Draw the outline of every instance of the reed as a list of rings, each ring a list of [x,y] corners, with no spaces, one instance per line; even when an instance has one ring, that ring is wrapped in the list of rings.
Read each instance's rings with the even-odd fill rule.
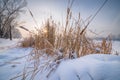
[[[33,61],[34,61],[33,67],[33,71],[30,73],[32,73],[31,80],[34,79],[35,75],[39,72],[41,72],[45,70],[48,70],[48,73],[46,73],[47,78],[51,73],[52,72],[56,69],[58,65],[61,61],[61,60],[65,59],[69,59],[78,58],[85,55],[92,54],[110,54],[112,49],[112,44],[110,36],[104,39],[100,42],[95,42],[91,39],[87,37],[87,28],[90,22],[89,19],[85,26],[85,24],[81,18],[80,13],[78,15],[77,19],[75,19],[72,13],[71,8],[70,6],[69,8],[68,6],[66,14],[67,12],[66,18],[65,25],[61,25],[54,22],[56,21],[52,20],[52,18],[48,18],[43,26],[39,29],[36,28],[36,34],[30,34],[33,35],[28,38],[26,38],[21,42],[21,46],[24,47],[33,47],[33,50],[30,55],[30,60]],[[48,60],[41,68],[40,65],[40,58],[43,57],[44,54],[48,56],[47,57],[52,57],[52,59]],[[30,12],[31,14],[33,18],[35,18],[34,17],[31,11]],[[55,64],[54,66],[52,65]],[[48,59],[50,58],[46,58]]]
[[[34,38],[30,33],[30,36],[23,39],[20,43],[21,43],[20,47],[25,47],[23,48],[28,47],[32,47],[36,44],[33,42],[35,42]]]
[[[59,50],[64,55],[62,56],[71,58],[71,56],[76,55],[77,55],[77,57],[83,56],[88,54],[99,53],[110,54],[112,49],[112,43],[110,37],[106,37],[108,38],[102,40],[100,44],[100,42],[98,43],[94,42],[92,39],[88,38],[86,34],[87,32],[87,28],[89,24],[89,20],[86,25],[84,25],[80,16],[80,14],[78,14],[78,19],[75,19],[73,15],[72,16],[72,12],[69,7],[67,10],[66,21],[65,26],[63,26],[56,24],[54,20],[51,19],[53,18],[48,18],[44,25],[39,29],[36,29],[36,34],[31,34],[30,37],[26,38],[21,42],[21,46],[24,47],[32,47],[36,50],[44,50],[46,54],[53,55],[55,54],[55,50]],[[61,26],[63,29],[63,31],[60,30]],[[34,17],[33,14],[32,17]],[[80,26],[83,25],[85,26]],[[97,50],[98,49],[100,50]]]

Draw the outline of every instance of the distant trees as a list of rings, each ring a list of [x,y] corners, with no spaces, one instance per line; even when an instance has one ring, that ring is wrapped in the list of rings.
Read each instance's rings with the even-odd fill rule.
[[[16,19],[19,15],[22,11],[23,13],[23,7],[25,7],[27,3],[26,2],[25,0],[0,0],[0,38],[10,38],[11,41],[12,39],[12,33],[15,32],[11,30],[15,30],[15,26],[17,21],[16,20]]]
[[[111,35],[112,40],[120,40],[120,34],[115,34],[117,35]]]

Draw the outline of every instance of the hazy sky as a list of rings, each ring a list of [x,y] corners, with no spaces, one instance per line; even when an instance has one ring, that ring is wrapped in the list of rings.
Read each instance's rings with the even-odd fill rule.
[[[105,36],[112,33],[113,34],[120,34],[120,0],[108,0],[108,2],[106,4],[98,14],[89,26],[88,28],[97,33],[100,33],[100,35],[104,35]],[[65,20],[66,10],[68,2],[68,0],[27,0],[28,4],[27,6],[29,7],[33,14],[39,26],[40,26],[42,22],[44,22],[51,14],[54,20],[59,21],[61,22]],[[83,19],[84,20],[90,16],[90,15],[94,15],[95,13],[98,9],[103,3],[106,0],[75,0],[72,7],[73,14],[76,16],[80,11],[81,16]],[[28,12],[27,12],[23,14],[25,15],[23,16],[22,14],[21,20],[26,21],[26,22],[25,26],[30,29],[32,29],[33,26],[35,26],[35,24],[33,20]]]

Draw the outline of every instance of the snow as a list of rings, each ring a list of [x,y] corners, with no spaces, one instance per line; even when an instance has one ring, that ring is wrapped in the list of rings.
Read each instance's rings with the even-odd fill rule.
[[[92,54],[90,55],[89,55],[76,59],[65,61],[62,62],[57,69],[55,73],[51,76],[49,80],[120,80],[120,56],[113,55],[97,54]]]
[[[109,55],[105,54],[93,54],[81,57],[76,59],[66,60],[62,60],[61,62],[58,66],[56,70],[52,72],[48,78],[46,76],[50,69],[45,69],[48,68],[50,67],[43,67],[43,69],[42,73],[40,72],[38,72],[38,73],[34,79],[35,80],[41,80],[39,79],[46,80],[120,80],[120,56],[114,55],[115,54],[114,52],[120,52],[120,41],[113,41],[113,50],[113,54]],[[9,80],[17,75],[20,75],[22,71],[23,72],[26,65],[30,65],[33,66],[32,63],[28,63],[27,58],[28,60],[28,56],[26,55],[29,55],[33,48],[24,48],[16,47],[18,44],[19,40],[17,39],[15,39],[12,41],[0,38],[0,80]],[[48,62],[50,63],[50,66],[53,66],[51,67],[56,68],[56,63],[52,62],[55,59],[51,59],[54,57],[47,57],[47,55],[42,55],[40,58],[40,64],[39,68],[41,68],[43,66]],[[14,80],[21,80],[21,78],[17,78]],[[29,77],[25,80],[29,80],[30,78],[30,76],[27,76]],[[61,52],[60,54],[59,52],[58,54],[62,56]]]
[[[0,38],[0,80],[9,80],[16,75],[20,73],[22,72],[20,71],[23,71],[25,65],[27,61],[26,62],[27,56],[30,52],[31,52],[32,48],[23,48],[17,47],[19,40],[20,39],[14,39],[11,41],[8,39],[4,39]]]
[[[12,39],[14,40],[4,39],[0,38],[0,52],[7,50],[7,49],[16,47],[18,45],[19,39]]]
[[[113,41],[112,44],[113,50],[113,54],[116,54],[116,51],[120,56],[120,41]]]
[[[15,45],[18,41],[18,39],[8,40],[10,39],[4,39],[0,38],[0,47],[3,47]]]
[[[29,54],[32,49],[33,48],[15,48],[13,49],[8,49],[8,50],[1,53],[0,54],[0,80],[9,80],[10,79],[14,76],[19,73],[21,73],[21,70],[22,72],[26,63],[26,55]]]

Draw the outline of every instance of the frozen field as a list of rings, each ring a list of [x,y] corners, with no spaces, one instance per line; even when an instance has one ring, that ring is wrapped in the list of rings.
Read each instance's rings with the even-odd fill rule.
[[[120,56],[113,55],[113,54],[120,53],[120,41],[113,41],[113,53],[112,55],[96,54],[86,56],[76,59],[64,61],[59,65],[55,72],[51,74],[49,78],[44,78],[47,80],[120,80]],[[9,41],[9,40],[0,39],[0,80],[9,80],[15,76],[15,75],[19,74],[23,71],[25,66],[27,63],[27,55],[31,52],[32,48],[24,48],[16,47],[17,43],[18,45],[18,40]],[[39,80],[41,79],[37,77],[33,80]],[[22,80],[19,78],[17,78],[17,80]],[[41,80],[43,80],[42,78]]]

